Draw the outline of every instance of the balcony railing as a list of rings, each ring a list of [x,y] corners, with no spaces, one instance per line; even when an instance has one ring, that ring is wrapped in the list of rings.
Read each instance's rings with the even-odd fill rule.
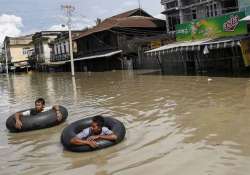
[[[53,55],[50,60],[52,62],[65,61],[70,60],[70,55],[68,54],[61,54],[57,55]]]
[[[211,2],[214,0],[197,0],[185,1],[183,0],[182,3],[182,8],[188,8],[192,6],[196,6],[206,4]]]
[[[161,0],[161,4],[165,5],[165,4],[173,2],[178,2],[178,0]]]
[[[172,0],[170,1],[164,1],[164,5],[163,3],[164,7],[165,10],[163,11],[166,13],[167,12],[174,11],[178,9],[179,9],[178,2],[177,0]]]

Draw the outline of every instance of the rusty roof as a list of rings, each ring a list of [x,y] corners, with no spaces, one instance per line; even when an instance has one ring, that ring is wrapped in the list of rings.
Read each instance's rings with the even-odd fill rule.
[[[164,20],[160,20],[152,17],[136,16],[130,16],[132,17],[124,18],[120,18],[115,21],[117,22],[116,25],[113,27],[126,27],[143,28],[157,28],[160,26],[157,23],[157,21],[162,21]]]
[[[111,17],[108,19],[120,18],[124,18],[129,17],[139,12],[140,13],[141,12],[144,16],[151,17],[152,17],[152,16],[142,9],[138,8],[136,9],[135,9],[128,11],[125,12]]]
[[[94,33],[101,32],[101,31],[110,30],[113,28],[158,28],[164,26],[165,26],[165,22],[166,21],[155,18],[152,17],[147,15],[148,16],[132,16],[140,9],[136,9],[111,17],[106,19],[99,24],[95,26],[94,27],[84,31],[79,36],[74,38],[74,40],[90,35]]]

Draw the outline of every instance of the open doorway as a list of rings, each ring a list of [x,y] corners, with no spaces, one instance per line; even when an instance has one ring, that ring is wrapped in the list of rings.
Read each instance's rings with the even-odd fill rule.
[[[187,75],[196,75],[196,69],[195,56],[195,52],[188,52],[187,55],[188,57],[186,58],[188,58],[186,62],[186,69]]]

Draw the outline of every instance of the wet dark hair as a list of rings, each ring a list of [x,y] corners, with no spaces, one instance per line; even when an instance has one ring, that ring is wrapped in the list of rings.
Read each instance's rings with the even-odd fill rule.
[[[35,101],[35,105],[37,103],[42,103],[40,104],[45,105],[45,100],[43,98],[39,98]]]
[[[96,116],[93,118],[93,122],[97,123],[99,127],[103,127],[104,125],[104,118],[101,116]]]

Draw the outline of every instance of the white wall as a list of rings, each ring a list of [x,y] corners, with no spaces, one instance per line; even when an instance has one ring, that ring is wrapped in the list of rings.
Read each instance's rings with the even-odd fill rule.
[[[50,55],[50,49],[48,43],[43,43],[44,57],[46,63],[50,62],[50,57],[51,53]]]

